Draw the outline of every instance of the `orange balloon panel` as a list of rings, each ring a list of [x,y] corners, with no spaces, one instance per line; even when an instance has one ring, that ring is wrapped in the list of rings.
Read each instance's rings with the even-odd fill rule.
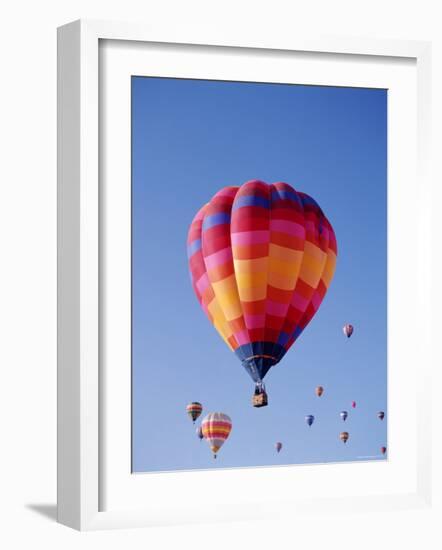
[[[279,362],[316,313],[327,291],[335,270],[337,245],[333,228],[318,205],[310,196],[296,191],[286,183],[267,184],[254,179],[238,187],[227,187],[219,191],[196,215],[189,229],[188,240],[189,265],[194,291],[205,313],[228,345],[237,355],[255,382],[260,382],[272,366]]]

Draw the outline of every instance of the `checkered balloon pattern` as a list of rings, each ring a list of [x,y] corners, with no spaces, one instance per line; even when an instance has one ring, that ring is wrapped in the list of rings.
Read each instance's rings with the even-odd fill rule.
[[[187,240],[189,265],[194,291],[206,315],[227,344],[236,354],[254,381],[260,383],[271,367],[278,363],[298,338],[317,311],[330,285],[335,269],[337,253],[337,245],[333,228],[314,199],[282,182],[270,184],[254,179],[238,187],[224,187],[198,211],[190,227]]]

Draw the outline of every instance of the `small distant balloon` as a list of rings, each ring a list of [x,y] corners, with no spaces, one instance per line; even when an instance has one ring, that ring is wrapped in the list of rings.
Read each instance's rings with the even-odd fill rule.
[[[378,419],[383,420],[385,415],[386,414],[382,411],[379,411],[377,414]]]
[[[349,437],[349,433],[347,432],[341,432],[340,435],[340,439],[344,444],[348,441]]]
[[[345,422],[348,416],[348,412],[346,411],[341,411],[340,415],[341,419]]]
[[[317,396],[320,397],[321,397],[324,391],[324,390],[323,386],[317,386],[315,391]]]
[[[190,402],[186,407],[186,411],[188,415],[195,424],[196,419],[201,415],[203,408],[200,402]]]
[[[196,430],[197,437],[198,437],[201,441],[204,437],[202,430],[202,427],[200,426],[198,426]]]
[[[306,415],[305,418],[305,420],[308,426],[311,426],[313,424],[314,420],[314,416],[312,415]]]
[[[232,428],[232,422],[229,416],[220,412],[216,412],[210,413],[203,419],[201,426],[204,439],[207,441],[212,451],[214,457],[215,459],[219,450],[227,439],[228,438]]]
[[[345,324],[347,325],[344,325],[343,330],[344,335],[348,337],[346,338],[350,338],[353,333],[354,329],[353,325],[349,324]]]
[[[352,401],[351,406],[353,407],[351,408],[356,408],[356,401]]]
[[[281,451],[282,447],[283,446],[281,442],[277,442],[276,441],[275,446],[277,453],[279,453]]]
[[[386,454],[387,448],[384,446],[382,446],[381,449],[380,448],[382,454],[384,455]]]

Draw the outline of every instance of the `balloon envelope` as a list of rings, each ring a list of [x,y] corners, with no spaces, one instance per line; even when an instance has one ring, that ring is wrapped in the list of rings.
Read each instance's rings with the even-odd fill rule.
[[[377,417],[381,420],[383,420],[385,415],[386,414],[382,411],[380,411],[377,413]]]
[[[275,447],[278,453],[280,452],[282,448],[282,444],[281,442],[277,442],[276,444],[275,442]]]
[[[356,408],[356,402],[354,401],[353,400],[351,404],[352,408]]]
[[[386,453],[387,449],[385,446],[382,446],[381,449],[381,453],[384,454]]]
[[[320,397],[321,397],[324,391],[324,388],[322,386],[318,386],[315,391],[317,396]]]
[[[307,422],[308,426],[311,426],[313,424],[314,420],[314,416],[312,415],[306,415],[305,418],[306,424]]]
[[[232,423],[229,416],[220,412],[216,412],[212,413],[209,413],[203,420],[201,424],[202,432],[204,439],[206,439],[215,457],[217,453],[229,436],[232,428]]]
[[[340,440],[344,443],[346,443],[349,438],[349,433],[347,432],[341,432],[340,435]]]
[[[354,327],[350,324],[346,324],[345,326],[344,324],[343,331],[344,335],[348,337],[346,338],[350,338],[353,333],[354,329]]]
[[[344,421],[346,420],[348,416],[348,412],[346,411],[342,411],[340,414],[341,419]]]
[[[196,430],[196,433],[198,437],[200,440],[204,438],[204,437],[201,426],[198,426]]]
[[[193,289],[201,306],[210,321],[256,383],[260,383],[271,367],[281,360],[316,313],[329,287],[335,270],[337,245],[333,228],[314,199],[282,182],[269,184],[253,179],[239,187],[224,187],[198,211],[189,229],[187,244],[189,265]]]
[[[186,411],[189,416],[192,420],[194,422],[201,415],[203,408],[200,402],[190,402],[186,407]]]

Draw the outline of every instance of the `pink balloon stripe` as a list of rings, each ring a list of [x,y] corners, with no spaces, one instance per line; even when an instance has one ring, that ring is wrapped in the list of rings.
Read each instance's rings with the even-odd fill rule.
[[[304,312],[308,306],[309,300],[306,299],[298,293],[294,291],[292,298],[291,303],[294,307],[300,311]]]
[[[305,234],[305,229],[300,225],[295,222],[285,220],[275,219],[270,220],[270,231],[285,233],[292,235],[297,237],[304,238]]]
[[[265,230],[261,231],[249,231],[233,233],[232,232],[231,239],[233,245],[245,245],[265,243],[269,242],[269,231]]]
[[[228,247],[208,256],[204,257],[204,261],[206,268],[208,271],[219,265],[223,264],[229,261],[233,261],[232,252],[231,248]]]
[[[261,314],[255,315],[248,314],[244,314],[244,319],[246,326],[250,329],[262,328],[265,324],[265,315]]]
[[[322,301],[322,298],[320,294],[316,291],[313,295],[311,299],[311,302],[316,312],[318,309]]]
[[[210,282],[208,278],[207,273],[204,273],[196,283],[197,288],[202,296],[204,292],[210,284]]]
[[[247,329],[244,330],[240,331],[239,331],[234,334],[235,338],[239,345],[249,344],[250,342],[250,337]]]
[[[266,312],[266,313],[279,317],[285,317],[288,307],[289,304],[285,304],[277,302],[267,299],[265,306]]]

